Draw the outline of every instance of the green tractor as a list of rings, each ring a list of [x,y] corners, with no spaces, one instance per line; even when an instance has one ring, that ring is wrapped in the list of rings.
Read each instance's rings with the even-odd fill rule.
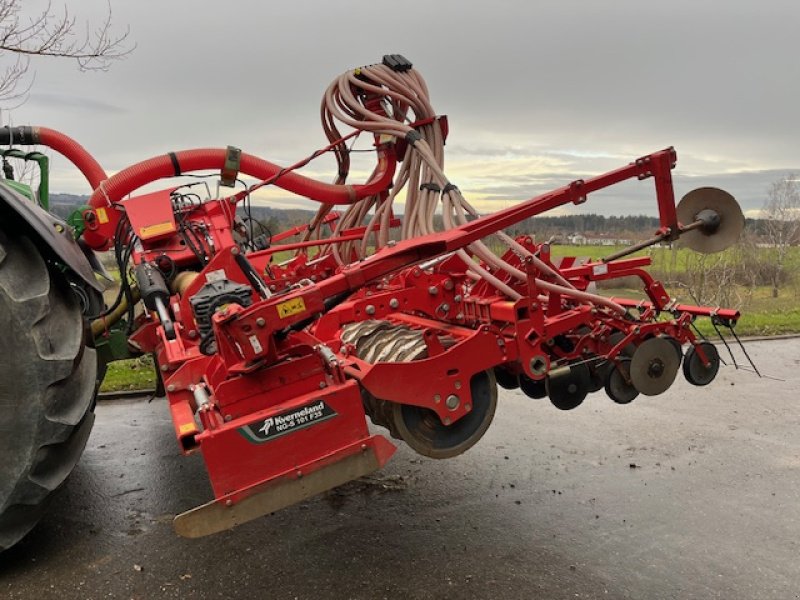
[[[104,373],[104,364],[90,330],[91,318],[103,311],[102,287],[94,274],[101,266],[92,251],[77,242],[74,228],[48,212],[48,158],[41,154],[8,150],[3,153],[5,179],[0,180],[0,331],[0,457],[0,551],[9,548],[22,538],[39,521],[48,501],[63,484],[81,456],[93,425],[97,389]],[[36,162],[41,170],[38,191],[13,180],[13,172],[7,160],[8,156]],[[0,143],[8,142],[9,128],[0,129]]]

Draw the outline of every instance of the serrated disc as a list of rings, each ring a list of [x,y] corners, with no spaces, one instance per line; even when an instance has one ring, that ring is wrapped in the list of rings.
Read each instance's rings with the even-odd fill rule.
[[[636,348],[630,364],[630,378],[633,385],[640,393],[650,396],[658,395],[666,391],[673,383],[677,374],[680,363],[673,344],[664,338],[654,337],[645,341]]]
[[[712,210],[719,216],[720,220],[719,226],[710,231],[699,228],[682,234],[680,238],[685,245],[695,251],[708,254],[721,251],[736,243],[744,228],[745,222],[743,213],[739,205],[732,195],[722,189],[711,187],[702,187],[694,190],[685,195],[676,207],[677,218],[681,225],[687,226],[697,220],[697,215],[704,210]]]

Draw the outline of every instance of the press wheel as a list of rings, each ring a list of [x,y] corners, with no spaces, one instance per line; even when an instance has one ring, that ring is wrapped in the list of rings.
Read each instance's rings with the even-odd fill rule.
[[[398,434],[412,449],[425,456],[438,459],[448,458],[461,454],[473,446],[485,433],[492,421],[496,409],[497,399],[497,390],[495,377],[493,371],[483,371],[473,376],[470,383],[470,389],[472,397],[472,407],[471,411],[450,425],[445,425],[436,413],[430,409],[404,404],[392,403],[391,419]]]
[[[494,373],[497,384],[504,389],[511,390],[516,389],[520,387],[520,379],[518,375],[502,367],[495,367]]]
[[[546,380],[547,393],[553,405],[560,410],[572,410],[581,404],[588,394],[591,380],[588,366],[584,363],[571,366],[565,371],[549,375]]]
[[[692,346],[687,352],[684,360],[683,371],[686,380],[693,385],[698,386],[706,386],[714,380],[718,372],[720,364],[719,354],[715,346],[708,342],[702,342],[696,346]],[[704,365],[697,351],[699,346],[709,362],[708,366]]]
[[[527,396],[534,399],[538,399],[545,398],[547,395],[546,384],[544,379],[536,380],[530,378],[523,374],[519,378],[521,391]]]
[[[627,404],[634,400],[639,394],[639,391],[630,383],[630,365],[631,359],[627,358],[620,358],[613,366],[608,375],[605,385],[606,394],[617,404]]]

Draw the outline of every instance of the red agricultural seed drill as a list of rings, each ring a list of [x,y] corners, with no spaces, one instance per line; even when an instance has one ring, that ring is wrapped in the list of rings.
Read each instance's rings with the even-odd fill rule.
[[[433,112],[424,79],[403,56],[387,54],[380,63],[344,72],[325,92],[320,113],[329,144],[295,166],[281,167],[232,147],[169,152],[130,166],[109,178],[89,152],[63,134],[43,127],[0,128],[4,155],[38,161],[42,184],[36,195],[8,176],[0,185],[0,309],[2,358],[0,389],[0,550],[10,547],[34,526],[48,497],[62,484],[81,454],[92,427],[96,391],[107,362],[149,352],[155,357],[181,453],[202,453],[215,498],[174,518],[178,534],[195,538],[227,529],[380,469],[396,450],[385,434],[371,434],[365,417],[424,456],[443,459],[463,453],[480,440],[494,419],[498,384],[536,398],[548,397],[559,410],[575,409],[589,393],[603,389],[618,404],[667,391],[681,366],[690,384],[709,385],[721,364],[716,349],[693,329],[698,316],[732,329],[740,314],[734,310],[678,304],[646,270],[649,257],[625,257],[652,244],[678,240],[700,252],[717,252],[736,242],[745,222],[733,197],[717,188],[696,189],[675,205],[671,173],[677,161],[674,149],[661,150],[605,174],[576,181],[493,214],[479,215],[442,170],[448,119]],[[591,194],[630,179],[653,182],[661,226],[650,239],[602,260],[553,259],[548,244],[503,232],[512,225],[564,205],[585,203]],[[93,190],[89,202],[64,222],[47,212],[47,158],[18,148],[38,145],[60,152],[80,170]],[[272,236],[249,217],[250,194],[268,184],[320,203],[310,223]],[[347,183],[352,143],[361,133],[374,141],[375,167],[365,184]],[[136,196],[136,191],[153,181],[211,171],[219,181],[216,194],[199,195],[196,182]],[[114,302],[104,303],[96,251],[114,251],[122,284]],[[598,296],[594,283],[622,277],[639,278],[648,301]],[[335,156],[339,171],[333,183],[314,181],[296,170],[328,151]],[[482,242],[489,237],[505,247],[501,253]],[[259,182],[238,186],[240,173]],[[404,212],[395,212],[395,202],[404,198]]]

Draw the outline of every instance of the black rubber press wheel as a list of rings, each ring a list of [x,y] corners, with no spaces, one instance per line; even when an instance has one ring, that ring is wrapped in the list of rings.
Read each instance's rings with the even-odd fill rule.
[[[478,373],[472,377],[470,384],[472,400],[472,410],[452,425],[445,425],[433,410],[410,405],[394,404],[392,416],[394,426],[403,440],[418,453],[436,459],[450,458],[463,453],[479,441],[487,430],[493,419],[497,403],[497,388],[493,370]]]
[[[631,359],[627,358],[620,358],[612,367],[608,373],[605,385],[606,394],[617,404],[627,404],[631,402],[639,395],[639,391],[634,387],[630,381],[630,365]]]
[[[93,408],[97,385],[98,366],[95,350],[86,346],[86,328],[78,300],[61,274],[50,270],[32,242],[24,237],[0,232],[0,552],[12,546],[31,530],[41,517],[48,499],[63,483],[76,464],[84,448],[94,421]]]
[[[520,376],[502,367],[494,367],[494,373],[497,384],[504,389],[513,390],[520,387]]]
[[[702,342],[696,346],[693,346],[687,351],[683,366],[684,375],[687,381],[693,385],[698,386],[705,386],[712,382],[715,378],[718,372],[720,365],[720,360],[718,352],[715,346],[708,342]],[[697,351],[698,346],[701,349],[709,363],[708,365],[703,364]]]
[[[546,380],[547,393],[552,404],[560,410],[572,410],[578,407],[585,399],[589,391],[591,383],[589,367],[584,363],[577,363],[566,369],[560,369],[549,374]]]
[[[520,388],[526,396],[535,399],[545,398],[547,395],[546,385],[544,379],[538,380],[529,379],[525,374],[520,375]]]

